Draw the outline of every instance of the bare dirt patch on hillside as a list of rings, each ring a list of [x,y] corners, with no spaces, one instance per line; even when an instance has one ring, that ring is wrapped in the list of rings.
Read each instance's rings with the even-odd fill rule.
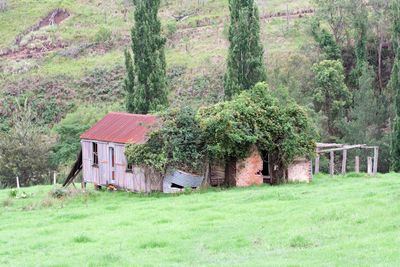
[[[20,34],[16,39],[15,44],[17,48],[13,50],[10,50],[0,56],[0,59],[6,58],[7,59],[14,59],[36,58],[40,58],[44,56],[48,53],[65,47],[66,45],[60,40],[56,40],[52,39],[50,35],[45,31],[41,31],[44,27],[55,25],[59,25],[63,21],[70,16],[69,12],[64,9],[56,9],[48,13],[48,14],[45,18],[41,19],[39,23],[27,30],[24,34]]]

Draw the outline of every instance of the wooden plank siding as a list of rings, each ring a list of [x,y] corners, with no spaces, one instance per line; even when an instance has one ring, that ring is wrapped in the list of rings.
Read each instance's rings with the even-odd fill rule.
[[[93,140],[81,140],[82,147],[83,167],[83,178],[85,182],[104,186],[112,184],[122,189],[130,190],[136,192],[149,192],[153,190],[162,190],[162,183],[160,179],[159,182],[152,182],[150,176],[154,176],[156,180],[160,178],[158,174],[145,168],[133,167],[132,171],[127,171],[127,160],[124,153],[125,151],[125,144],[114,143],[110,142],[102,142]],[[111,169],[110,148],[114,148],[114,162],[115,180],[112,180]],[[93,142],[97,143],[98,159],[98,166],[93,166]]]

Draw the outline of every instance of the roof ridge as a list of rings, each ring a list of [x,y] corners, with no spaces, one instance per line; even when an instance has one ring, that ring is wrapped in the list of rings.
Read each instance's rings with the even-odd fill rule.
[[[133,116],[148,117],[154,117],[158,115],[152,114],[138,114],[123,112],[109,112],[108,114],[107,112],[107,116],[109,114],[117,114],[122,115]]]

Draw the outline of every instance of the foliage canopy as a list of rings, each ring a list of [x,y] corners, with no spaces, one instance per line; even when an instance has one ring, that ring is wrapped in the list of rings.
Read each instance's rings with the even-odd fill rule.
[[[131,31],[133,59],[128,51],[125,52],[125,62],[128,75],[125,81],[125,88],[128,92],[126,105],[128,112],[142,114],[146,114],[151,111],[159,110],[163,107],[168,105],[168,98],[166,74],[166,63],[164,51],[164,47],[166,40],[161,34],[161,22],[157,16],[160,4],[160,0],[136,0],[135,23]],[[132,60],[134,65],[134,69],[132,66]]]
[[[259,83],[251,90],[242,92],[230,101],[225,101],[218,104],[202,108],[196,113],[189,109],[178,110],[174,109],[161,114],[162,122],[160,126],[150,134],[149,142],[141,145],[133,144],[128,146],[126,153],[129,162],[143,166],[154,166],[161,170],[167,167],[178,167],[193,171],[199,171],[206,158],[210,162],[222,160],[235,160],[247,157],[254,145],[261,151],[273,154],[282,171],[296,157],[312,157],[315,150],[315,132],[305,110],[296,104],[281,105],[277,99],[271,96],[265,83]]]
[[[263,64],[263,47],[260,41],[260,27],[258,9],[253,0],[229,0],[230,19],[231,23],[229,29],[229,34],[228,38],[230,43],[228,52],[227,65],[227,72],[224,77],[225,97],[228,101],[234,95],[239,93],[244,90],[249,90],[258,82],[266,81],[266,70]]]

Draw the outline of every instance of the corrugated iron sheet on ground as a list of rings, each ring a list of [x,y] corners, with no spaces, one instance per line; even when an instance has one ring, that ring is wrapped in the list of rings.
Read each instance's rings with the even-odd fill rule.
[[[142,144],[147,141],[147,134],[153,129],[156,122],[161,121],[154,115],[145,115],[124,113],[114,112],[110,112],[91,128],[80,136],[81,139],[85,139],[102,141],[120,143],[133,143]]]

